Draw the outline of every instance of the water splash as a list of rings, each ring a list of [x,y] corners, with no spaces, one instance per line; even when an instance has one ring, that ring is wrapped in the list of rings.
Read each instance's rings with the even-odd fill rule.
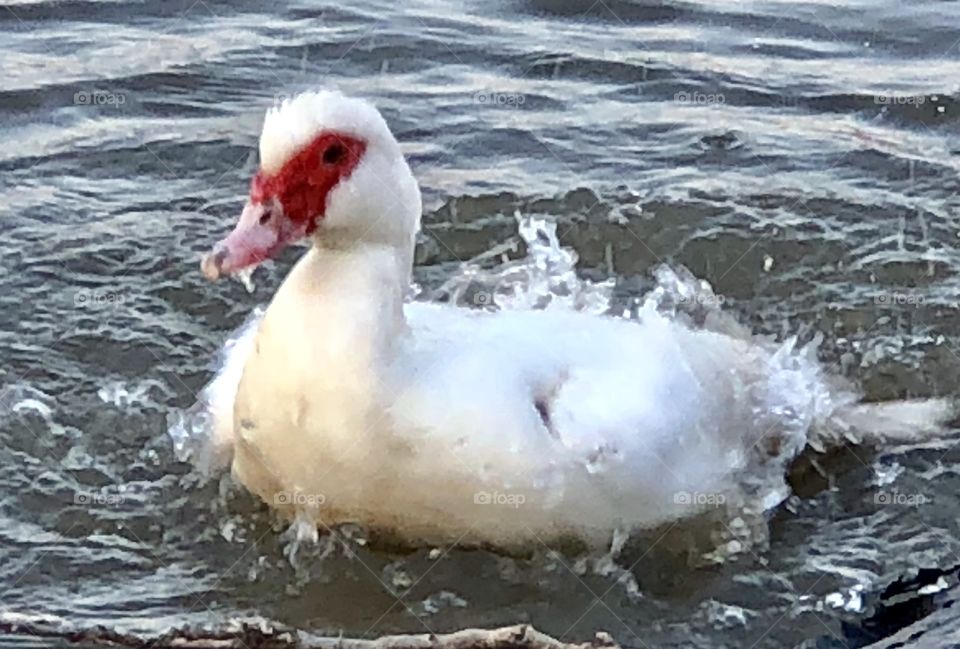
[[[716,629],[727,631],[739,628],[746,627],[751,619],[757,617],[757,612],[738,606],[724,603],[710,598],[699,607],[698,615]]]
[[[433,615],[444,609],[453,608],[465,608],[469,605],[466,600],[455,593],[447,590],[442,590],[429,596],[419,603],[419,611],[421,615]]]
[[[54,398],[40,390],[29,385],[21,383],[17,383],[12,385],[3,387],[0,391],[0,414],[9,413],[20,415],[30,412],[34,413],[44,419],[49,420],[53,416],[55,404]]]
[[[684,323],[693,328],[708,330],[746,340],[754,340],[755,336],[730,313],[723,308],[727,299],[722,295],[717,295],[707,280],[699,279],[683,266],[672,267],[662,264],[653,269],[654,287],[640,300],[636,300],[639,306],[638,311],[652,310],[667,317]]]
[[[579,277],[576,271],[578,256],[574,250],[561,246],[557,233],[557,223],[531,215],[523,215],[518,210],[515,214],[519,234],[528,249],[523,258],[505,262],[493,268],[485,268],[484,263],[489,257],[488,252],[464,263],[456,274],[445,282],[434,294],[435,298],[447,296],[452,303],[501,310],[565,309],[601,314],[609,310],[616,280],[612,278],[595,282]]]
[[[240,282],[244,287],[247,292],[251,294],[255,291],[256,287],[253,281],[253,277],[254,271],[260,266],[252,266],[254,267],[249,267],[232,274],[231,277]]]
[[[203,388],[196,403],[188,409],[171,413],[168,417],[168,434],[172,441],[175,455],[180,462],[191,462],[205,478],[228,466],[232,451],[232,440],[228,439],[216,425],[217,417],[230,418],[232,426],[232,412],[217,412],[218,404],[232,404],[232,395],[236,393],[242,374],[244,362],[253,343],[254,334],[265,311],[265,307],[256,307],[242,325],[230,335],[218,353],[212,365],[216,371],[214,379]],[[228,394],[228,399],[220,398]]]
[[[137,411],[143,408],[161,408],[161,402],[156,399],[157,392],[163,397],[169,397],[173,391],[159,380],[150,379],[133,382],[127,381],[108,381],[98,389],[97,395],[103,402],[121,410]]]
[[[57,420],[57,402],[56,398],[26,383],[19,382],[6,386],[0,386],[0,422],[7,418],[18,418],[22,421],[33,419],[41,421],[45,430],[55,437],[64,437],[75,439],[81,437],[81,432],[74,427],[61,424]],[[27,426],[36,436],[39,429],[28,424]]]

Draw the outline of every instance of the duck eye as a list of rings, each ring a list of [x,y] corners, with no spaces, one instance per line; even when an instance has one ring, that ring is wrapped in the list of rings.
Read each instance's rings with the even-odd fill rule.
[[[325,164],[334,164],[340,161],[346,152],[344,146],[340,144],[333,144],[324,151],[322,159]]]

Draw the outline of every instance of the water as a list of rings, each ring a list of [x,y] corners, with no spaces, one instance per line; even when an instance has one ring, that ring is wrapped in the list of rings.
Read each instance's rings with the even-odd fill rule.
[[[577,250],[583,275],[596,282],[614,278],[613,299],[630,300],[653,286],[651,270],[662,262],[685,267],[711,284],[726,309],[758,333],[823,337],[822,362],[859,381],[868,399],[950,394],[958,375],[957,147],[960,9],[955,3],[645,2],[412,2],[404,6],[192,2],[6,2],[0,12],[0,123],[5,145],[0,153],[0,462],[0,601],[4,610],[150,634],[186,624],[222,627],[235,618],[264,618],[319,632],[371,635],[531,621],[544,631],[578,640],[604,628],[629,646],[780,647],[834,638],[869,611],[872,593],[915,568],[957,564],[960,454],[950,443],[881,451],[844,450],[822,463],[829,479],[798,479],[799,494],[771,517],[769,545],[716,563],[683,553],[697,531],[682,525],[652,533],[633,570],[640,597],[598,568],[564,556],[502,557],[481,551],[372,549],[361,541],[302,546],[294,569],[284,531],[253,499],[175,459],[166,416],[191,406],[222,340],[277,287],[296,250],[257,276],[253,295],[236,282],[207,285],[198,272],[198,256],[231,225],[247,190],[262,111],[279,97],[325,83],[376,100],[404,147],[424,191],[426,209],[416,277],[426,292],[440,289],[464,261],[516,240],[515,210],[556,220],[561,242]]]

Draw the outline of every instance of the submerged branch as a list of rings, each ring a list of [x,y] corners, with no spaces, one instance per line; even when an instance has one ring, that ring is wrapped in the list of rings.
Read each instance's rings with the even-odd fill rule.
[[[394,635],[371,639],[355,639],[339,637],[322,637],[287,628],[243,623],[233,630],[221,631],[203,631],[187,629],[174,630],[155,638],[150,638],[120,633],[101,626],[83,629],[73,628],[55,621],[39,620],[8,614],[0,614],[0,634],[60,639],[73,643],[134,649],[600,649],[619,649],[619,645],[607,633],[598,633],[591,643],[566,643],[538,631],[528,625],[518,625],[494,629],[467,629],[447,634]]]

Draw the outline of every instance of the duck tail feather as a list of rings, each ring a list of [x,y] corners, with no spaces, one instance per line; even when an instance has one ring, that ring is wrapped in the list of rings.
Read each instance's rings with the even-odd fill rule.
[[[936,398],[910,399],[877,403],[860,403],[843,406],[834,413],[830,421],[830,436],[836,440],[845,439],[856,442],[872,442],[884,444],[918,443],[949,436],[956,431],[954,425],[960,412],[959,403],[953,398],[940,397]]]

